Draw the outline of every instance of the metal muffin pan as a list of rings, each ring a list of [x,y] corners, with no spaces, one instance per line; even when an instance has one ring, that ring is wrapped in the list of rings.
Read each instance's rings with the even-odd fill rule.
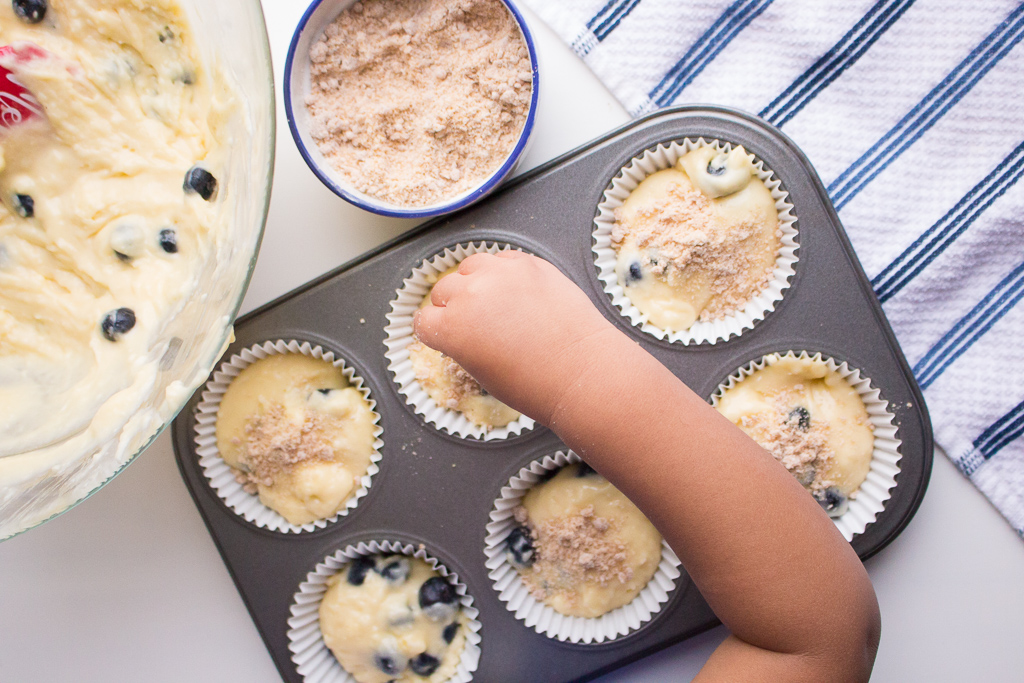
[[[361,541],[393,540],[423,545],[466,584],[480,612],[482,656],[473,680],[488,682],[521,681],[562,683],[588,680],[716,625],[716,618],[685,573],[659,613],[634,632],[603,644],[569,644],[539,634],[516,618],[498,598],[484,564],[485,526],[501,487],[526,464],[566,447],[551,431],[539,426],[517,437],[489,442],[454,437],[424,422],[399,395],[384,356],[385,317],[403,280],[420,262],[458,243],[487,240],[511,244],[551,260],[584,289],[602,312],[705,399],[737,368],[770,352],[793,350],[819,351],[859,368],[889,403],[902,444],[898,482],[882,514],[851,542],[861,559],[877,553],[902,531],[921,503],[931,471],[933,452],[931,427],[922,396],[818,176],[800,150],[783,134],[752,116],[722,108],[689,106],[665,110],[632,122],[513,181],[486,200],[462,212],[430,222],[240,318],[226,357],[256,343],[277,339],[309,341],[341,355],[365,379],[382,417],[383,459],[369,493],[348,516],[313,533],[284,534],[257,528],[228,509],[205,480],[195,453],[194,430],[198,391],[173,424],[173,442],[181,473],[284,681],[303,681],[291,659],[286,632],[294,593],[309,571],[335,550]],[[612,178],[633,156],[656,144],[686,137],[714,138],[743,145],[777,174],[796,209],[800,248],[795,278],[776,310],[740,336],[714,345],[685,346],[659,341],[631,326],[601,288],[591,249],[595,210]]]

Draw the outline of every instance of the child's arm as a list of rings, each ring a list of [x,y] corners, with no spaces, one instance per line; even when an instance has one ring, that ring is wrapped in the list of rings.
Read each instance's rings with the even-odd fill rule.
[[[866,681],[870,674],[881,628],[874,591],[859,559],[818,505],[779,463],[681,382],[660,363],[604,319],[583,292],[548,262],[513,251],[496,255],[480,254],[465,259],[457,272],[435,285],[431,306],[419,312],[414,326],[421,341],[451,356],[497,398],[546,425],[637,504],[663,534],[714,611],[733,634],[714,652],[697,681]]]

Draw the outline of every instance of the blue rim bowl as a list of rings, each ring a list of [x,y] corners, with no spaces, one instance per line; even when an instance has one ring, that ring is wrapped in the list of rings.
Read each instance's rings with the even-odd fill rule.
[[[530,56],[532,71],[532,87],[531,100],[525,124],[516,145],[501,166],[475,188],[448,201],[423,207],[403,208],[368,196],[343,183],[323,160],[315,143],[309,135],[308,122],[303,93],[308,92],[308,81],[304,82],[298,79],[308,78],[308,68],[297,71],[295,67],[297,57],[308,64],[309,49],[313,42],[336,17],[357,0],[314,0],[303,15],[294,33],[288,51],[284,73],[284,102],[289,129],[302,158],[320,181],[337,195],[354,205],[371,212],[385,216],[416,219],[433,217],[457,211],[479,201],[497,188],[514,170],[527,146],[532,133],[538,104],[539,86],[538,59],[533,39],[523,16],[511,0],[500,0],[514,17],[524,38]]]

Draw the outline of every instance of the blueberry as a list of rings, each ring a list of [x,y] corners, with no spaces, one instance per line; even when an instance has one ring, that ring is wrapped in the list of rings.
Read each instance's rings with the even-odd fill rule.
[[[811,417],[809,412],[804,406],[797,406],[790,411],[787,417],[787,422],[792,422],[795,420],[799,429],[806,432],[810,427],[810,421]]]
[[[217,193],[217,180],[211,173],[198,166],[194,166],[188,172],[185,177],[183,188],[186,193],[195,193],[200,195],[204,200],[209,201],[213,199]]]
[[[119,259],[125,262],[129,262],[142,254],[144,238],[143,231],[138,225],[130,221],[125,221],[114,227],[110,235],[110,248]]]
[[[399,585],[405,582],[408,578],[410,571],[410,566],[407,558],[399,558],[387,563],[378,571],[385,580],[394,585]]]
[[[550,480],[554,478],[560,471],[559,469],[550,469],[544,471],[539,477],[538,483],[542,483]]]
[[[112,342],[117,341],[124,334],[130,331],[136,325],[136,317],[134,311],[128,308],[119,308],[106,314],[101,323],[102,332],[105,338]]]
[[[794,475],[803,486],[808,487],[812,484],[816,476],[817,472],[816,468],[812,465],[809,465],[795,472]]]
[[[446,643],[451,644],[453,641],[458,631],[459,627],[459,622],[453,622],[444,628],[442,635]]]
[[[529,529],[524,526],[518,526],[513,528],[506,540],[507,546],[507,556],[510,563],[521,570],[533,565],[534,561],[535,548],[532,535]]]
[[[159,232],[159,245],[166,253],[173,254],[178,252],[178,247],[176,231],[172,228],[165,228]]]
[[[164,26],[163,30],[158,34],[158,38],[161,43],[165,43],[169,40],[174,40],[175,35],[172,29],[168,26]]]
[[[425,677],[432,675],[440,666],[440,660],[425,652],[409,660],[409,668],[416,674],[420,676]]]
[[[319,393],[325,396],[328,396],[333,390],[329,388],[322,388],[317,390]]]
[[[629,279],[634,281],[638,281],[642,279],[643,275],[640,263],[637,261],[635,261],[629,265]]]
[[[34,199],[30,195],[20,194],[15,194],[14,197],[15,210],[22,218],[32,218],[34,215]]]
[[[455,605],[457,597],[453,586],[443,578],[435,576],[427,580],[419,589],[419,603],[427,617],[435,621],[449,620],[455,614]]]
[[[48,8],[46,0],[12,0],[13,9],[16,15],[23,21],[29,24],[33,24],[40,23],[44,18]]]
[[[347,575],[347,580],[351,585],[360,586],[364,583],[367,573],[374,568],[374,562],[371,558],[361,557],[352,561]]]
[[[839,517],[847,512],[849,505],[848,499],[837,487],[829,487],[817,497],[818,502],[830,517]]]
[[[389,675],[399,675],[405,667],[401,660],[401,656],[395,653],[389,653],[379,652],[374,655],[374,665],[383,672]]]
[[[719,176],[724,175],[727,169],[726,163],[727,161],[727,155],[723,154],[719,154],[710,160],[706,169],[708,175],[715,176]]]
[[[585,461],[581,461],[578,466],[576,477],[579,478],[594,476],[599,476],[597,472],[590,466]]]

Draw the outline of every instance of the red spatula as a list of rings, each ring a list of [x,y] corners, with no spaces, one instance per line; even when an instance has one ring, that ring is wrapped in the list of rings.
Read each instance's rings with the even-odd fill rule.
[[[10,45],[0,46],[0,130],[7,130],[34,118],[44,116],[43,109],[40,103],[18,79],[18,74],[21,69],[37,60],[51,58],[50,53],[36,45],[28,42],[17,42]]]

